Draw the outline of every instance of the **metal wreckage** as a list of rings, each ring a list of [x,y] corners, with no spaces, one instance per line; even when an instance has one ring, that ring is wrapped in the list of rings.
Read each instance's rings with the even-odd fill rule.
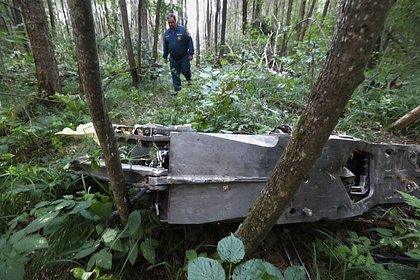
[[[282,152],[285,148],[291,136],[286,133],[275,133],[268,135],[250,135],[223,133],[197,133],[189,126],[166,127],[152,124],[132,127],[124,126],[114,126],[122,155],[122,166],[127,184],[139,188],[137,198],[146,192],[150,193],[151,206],[159,216],[160,220],[172,224],[198,224],[243,219],[263,188]],[[399,192],[405,192],[420,198],[420,145],[382,144],[373,144],[348,136],[331,135],[322,153],[303,182],[286,210],[278,220],[277,224],[284,224],[317,221],[323,219],[342,219],[360,215],[376,205],[388,203],[399,203],[404,201]],[[90,161],[86,158],[78,158],[77,165],[80,170],[97,178],[107,180],[106,170],[104,162],[100,160],[99,169],[92,169]]]

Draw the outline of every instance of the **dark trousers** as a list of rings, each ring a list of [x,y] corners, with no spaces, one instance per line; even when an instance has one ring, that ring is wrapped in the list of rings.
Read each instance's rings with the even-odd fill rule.
[[[180,58],[174,58],[171,56],[169,57],[171,73],[172,75],[172,80],[174,89],[177,93],[181,88],[181,83],[180,74],[182,73],[185,77],[187,81],[191,80],[190,62],[188,59],[188,55],[186,55]]]

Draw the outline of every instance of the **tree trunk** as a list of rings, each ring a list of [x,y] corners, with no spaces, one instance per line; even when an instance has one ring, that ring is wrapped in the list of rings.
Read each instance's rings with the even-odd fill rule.
[[[142,0],[142,36],[144,44],[146,49],[150,49],[149,26],[149,13],[148,9],[146,5],[147,1]]]
[[[48,3],[48,7],[50,22],[52,35],[55,37],[56,33],[56,26],[54,13],[54,9],[53,5],[52,0],[48,0],[47,3]]]
[[[247,25],[247,21],[248,5],[248,1],[246,0],[242,0],[242,33],[244,34],[246,33]]]
[[[221,34],[220,49],[216,65],[220,67],[221,65],[221,61],[223,58],[224,54],[225,42],[226,24],[227,5],[227,0],[223,0],[222,9],[222,20],[221,25],[222,23],[221,30]]]
[[[142,18],[143,4],[143,0],[139,0],[138,5],[138,9],[137,13],[138,19],[138,39],[137,46],[138,52],[137,56],[138,62],[138,66],[137,71],[139,80],[141,79],[141,75],[142,55]]]
[[[300,39],[303,22],[303,20],[305,16],[305,14],[306,0],[301,0],[301,4],[299,10],[299,16],[298,21],[296,25],[296,43],[298,43]]]
[[[65,3],[64,5],[65,0],[61,0],[61,6],[64,19],[64,22],[67,34],[69,38],[71,37],[70,32],[69,25],[68,27],[67,11],[69,9],[65,8]]]
[[[265,3],[265,16],[268,17],[270,16],[270,12],[271,2],[273,1],[269,0],[266,0]],[[277,2],[277,0],[274,1]]]
[[[210,1],[212,0],[207,0],[206,18],[206,38],[207,48],[210,49],[211,45],[211,8]]]
[[[328,12],[330,3],[330,0],[326,0],[326,2],[325,2],[322,14],[322,20],[325,18]]]
[[[293,9],[293,0],[289,0],[288,3],[287,14],[286,16],[285,27],[287,27],[290,25],[292,9]],[[280,52],[280,56],[284,56],[286,55],[287,39],[287,32],[285,32],[283,36]]]
[[[306,22],[305,20],[304,26],[303,24],[301,35],[299,41],[303,41],[306,31],[310,23],[311,22],[307,20]],[[317,0],[312,0],[312,2],[310,8],[306,17],[308,19],[312,17],[315,7]]]
[[[128,215],[128,200],[125,182],[121,165],[118,148],[111,121],[108,114],[105,102],[101,81],[98,56],[97,52],[94,26],[91,2],[84,0],[68,0],[73,26],[74,32],[76,36],[76,48],[80,65],[80,73],[83,77],[83,86],[93,124],[101,146],[106,166],[108,176],[110,180],[115,204],[118,210],[123,225],[127,225]]]
[[[405,115],[395,122],[390,126],[390,129],[395,130],[402,130],[409,126],[410,125],[420,120],[420,105]]]
[[[310,99],[287,146],[275,167],[272,174],[265,187],[259,195],[244,222],[235,233],[244,243],[246,253],[250,254],[266,236],[291,201],[303,180],[321,153],[322,149],[329,137],[353,92],[358,85],[364,80],[364,70],[377,36],[385,21],[388,11],[395,0],[346,0],[342,2],[341,13],[336,28],[331,48],[317,83],[311,92]]]
[[[161,6],[162,0],[158,0],[157,2],[155,18],[154,35],[153,47],[152,58],[153,62],[156,62],[157,60],[157,48],[159,35],[160,17]]]
[[[200,65],[200,32],[199,15],[199,10],[200,12],[199,5],[199,0],[196,0],[196,66],[199,67]]]
[[[215,14],[214,31],[214,42],[215,56],[217,59],[218,51],[218,31],[219,25],[218,27],[219,22],[220,4],[220,0],[216,0],[216,10]]]
[[[21,15],[20,9],[21,3],[20,5],[20,0],[13,0],[13,8],[11,8],[12,13],[13,25],[16,25],[14,26],[21,24],[23,22],[22,17],[22,13]]]
[[[187,6],[187,0],[185,0],[184,5],[184,26],[187,27],[188,25],[188,21]]]
[[[259,17],[261,13],[261,0],[254,0],[254,6],[253,13],[253,17],[252,18],[254,22],[258,17],[259,19]]]
[[[125,43],[127,54],[129,64],[131,71],[130,71],[132,79],[132,82],[133,86],[137,86],[139,81],[138,82],[138,78],[135,60],[132,44],[128,21],[127,9],[125,0],[119,0],[119,5],[121,13],[122,20],[124,33]]]
[[[23,0],[21,2],[26,26],[32,49],[34,59],[39,90],[41,94],[41,97],[46,97],[51,96],[56,92],[61,92],[61,87],[59,79],[59,74],[53,47],[52,40],[44,8],[41,0]]]
[[[184,25],[183,8],[183,5],[184,1],[182,0],[178,0],[179,9],[178,10],[178,17],[177,22],[178,22],[182,25]]]

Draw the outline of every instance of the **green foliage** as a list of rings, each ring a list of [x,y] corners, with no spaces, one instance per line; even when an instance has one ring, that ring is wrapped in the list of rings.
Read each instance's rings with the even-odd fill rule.
[[[212,280],[222,280],[226,279],[241,280],[266,279],[277,280],[302,280],[307,278],[302,267],[292,266],[287,268],[283,275],[276,267],[271,264],[259,259],[252,259],[238,265],[231,271],[233,264],[238,264],[243,258],[245,254],[244,246],[241,240],[232,234],[229,236],[224,238],[218,242],[217,249],[218,255],[220,259],[216,260],[207,257],[197,256],[196,252],[192,250],[187,251],[186,253],[188,261],[188,279],[191,280],[205,279]],[[222,264],[227,264],[229,268],[227,276]]]

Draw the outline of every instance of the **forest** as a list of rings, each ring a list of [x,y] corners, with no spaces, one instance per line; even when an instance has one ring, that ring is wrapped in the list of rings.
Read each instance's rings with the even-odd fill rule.
[[[420,31],[420,1],[414,0],[117,0],[0,0],[0,279],[221,279],[420,279]],[[127,161],[124,149],[116,140],[113,125],[133,126],[157,124],[167,127],[187,125],[196,132],[232,135],[266,135],[278,133],[290,133],[290,140],[245,219],[203,224],[173,224],[161,222],[153,194],[125,181],[121,163]],[[330,135],[352,136],[374,144],[392,143],[410,146],[417,152],[410,155],[416,178],[397,177],[410,183],[410,192],[395,192],[404,203],[376,205],[363,215],[351,218],[276,225],[276,221],[289,206],[302,183],[320,155]],[[191,62],[191,82],[181,75],[182,88],[174,93],[171,64],[164,61],[165,32],[168,28],[169,14],[174,14],[178,25],[183,25],[195,49]],[[98,170],[100,161],[104,161],[109,181],[79,171],[79,158],[87,158],[92,171]]]

